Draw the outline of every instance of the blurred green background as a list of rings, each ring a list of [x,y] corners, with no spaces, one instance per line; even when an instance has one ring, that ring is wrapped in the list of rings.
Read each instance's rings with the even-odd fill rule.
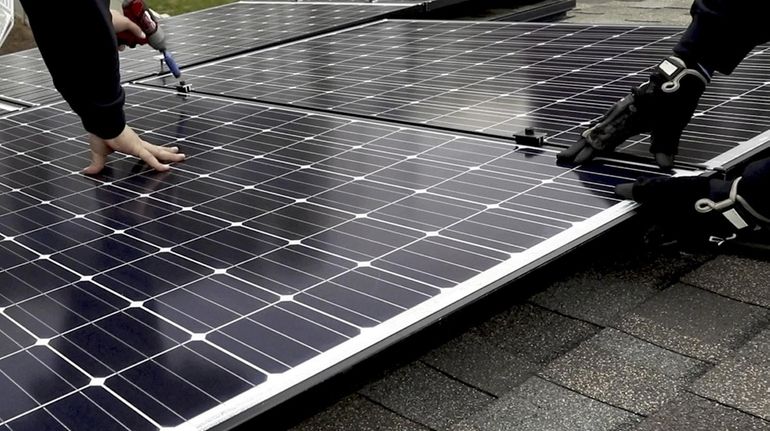
[[[145,0],[146,4],[152,9],[159,13],[163,13],[171,15],[176,15],[182,13],[198,10],[232,2],[236,0]]]

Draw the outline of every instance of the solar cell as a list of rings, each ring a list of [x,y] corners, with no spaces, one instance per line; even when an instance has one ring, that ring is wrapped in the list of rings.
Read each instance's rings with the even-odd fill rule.
[[[191,157],[166,174],[151,173],[130,159],[116,157],[101,176],[88,179],[75,171],[87,163],[86,145],[72,113],[62,104],[27,110],[0,120],[5,135],[0,162],[5,167],[0,182],[0,372],[0,426],[13,430],[66,429],[161,429],[185,424],[194,429],[207,428],[251,408],[263,409],[362,353],[373,351],[511,279],[626,217],[634,206],[613,197],[612,185],[652,171],[645,167],[613,163],[574,168],[556,166],[554,151],[520,147],[504,141],[203,96],[186,96],[128,86],[128,116],[145,138],[157,143],[180,145]]]
[[[168,18],[160,22],[169,39],[169,47],[179,65],[183,67],[215,59],[256,48],[305,37],[383,17],[395,12],[408,9],[410,4],[332,3],[302,2],[239,2]],[[58,100],[60,96],[54,88],[42,58],[36,49],[0,56],[0,95],[11,101],[15,100],[28,104],[42,104]],[[159,73],[163,70],[159,54],[150,48],[145,46],[121,53],[121,75],[125,82]]]
[[[548,143],[568,147],[588,123],[645,79],[652,66],[668,54],[681,32],[681,28],[484,22],[387,20],[240,56],[194,68],[186,72],[198,92],[263,101],[482,134],[509,137],[529,126],[549,133]],[[754,52],[730,78],[717,77],[710,86],[683,138],[679,160],[692,163],[705,163],[768,129],[767,48],[763,47]],[[626,143],[624,152],[648,157],[648,138],[644,136]],[[164,77],[145,81],[155,85],[167,85]]]
[[[55,100],[60,97],[56,91],[46,70],[45,65],[37,49],[32,49],[4,55],[0,57],[0,95],[3,99],[26,106]]]

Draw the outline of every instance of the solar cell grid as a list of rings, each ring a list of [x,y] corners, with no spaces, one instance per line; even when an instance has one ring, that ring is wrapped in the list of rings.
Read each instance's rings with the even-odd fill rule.
[[[32,49],[4,55],[0,59],[0,94],[4,99],[28,105],[57,100],[60,97],[56,91],[46,70],[45,65],[37,49]]]
[[[612,186],[644,172],[646,168],[615,165],[574,168],[556,167],[554,151],[514,147],[510,143],[293,110],[128,87],[129,113],[147,140],[180,145],[192,157],[165,175],[142,170],[129,159],[116,158],[99,178],[85,178],[72,167],[88,160],[81,134],[65,124],[75,116],[59,105],[23,112],[0,121],[18,140],[43,138],[51,142],[40,150],[65,145],[70,152],[34,152],[10,144],[0,161],[9,167],[0,180],[0,204],[9,207],[0,220],[0,263],[0,391],[12,395],[0,406],[0,425],[16,431],[51,425],[53,429],[155,429],[183,424],[202,428],[263,402],[311,376],[472,294],[628,213],[631,207],[613,197]]]
[[[169,40],[169,48],[178,64],[183,67],[215,59],[252,49],[340,28],[346,25],[353,25],[398,11],[408,9],[409,5],[357,3],[275,2],[238,2],[172,17],[160,22]],[[0,96],[33,105],[57,101],[60,97],[54,88],[42,58],[36,49],[0,56]],[[124,82],[162,72],[159,53],[147,46],[127,50],[121,53],[121,75]]]
[[[586,125],[645,79],[652,66],[669,53],[682,29],[662,27],[587,26],[554,24],[419,21],[388,20],[228,59],[189,70],[188,75],[196,91],[416,124],[508,137],[528,126],[549,132],[549,143],[566,146],[573,143]],[[729,79],[715,78],[682,140],[680,161],[703,163],[768,129],[766,105],[759,101],[766,90],[767,50],[761,47]],[[648,138],[643,136],[624,145],[626,152],[647,156]],[[166,85],[165,77],[144,81],[156,85]]]

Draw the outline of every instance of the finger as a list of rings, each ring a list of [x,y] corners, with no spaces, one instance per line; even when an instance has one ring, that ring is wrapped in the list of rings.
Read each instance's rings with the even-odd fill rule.
[[[162,164],[150,151],[145,148],[139,151],[138,157],[140,158],[151,167],[157,171],[162,172],[170,170],[170,166],[166,164]]]
[[[663,169],[670,170],[674,165],[674,158],[677,152],[681,136],[681,130],[654,130],[651,134],[651,142],[650,151],[655,157],[657,164]]]
[[[666,170],[670,170],[674,167],[675,157],[673,154],[659,153],[654,154],[656,162],[662,169]]]
[[[145,39],[146,38],[145,34],[137,24],[130,20],[126,19],[126,30],[130,31],[132,33],[137,37],[141,39]]]
[[[557,154],[557,160],[564,162],[574,162],[575,158],[580,151],[585,147],[587,143],[582,136],[578,141],[574,143],[568,148],[564,150]]]
[[[151,154],[157,158],[165,161],[174,162],[178,162],[183,160],[186,158],[186,154],[178,153],[179,149],[178,147],[161,147],[153,144],[145,143],[145,147]]]
[[[165,147],[156,145],[143,141],[143,146],[154,155],[158,155],[164,153],[177,153],[180,149],[177,147]]]
[[[585,163],[589,161],[595,157],[595,151],[593,147],[589,146],[584,146],[580,151],[574,158],[574,163],[581,164]]]
[[[623,183],[615,186],[615,193],[619,196],[625,199],[634,200],[633,194],[633,190],[635,183]]]
[[[180,162],[185,160],[187,156],[183,153],[165,153],[159,156],[158,157],[158,158],[167,162]]]
[[[121,52],[122,52],[126,49],[126,45],[119,45],[118,47],[118,51]]]
[[[103,153],[92,150],[91,153],[91,162],[89,166],[83,170],[83,173],[87,175],[95,175],[102,171],[106,163],[107,155]]]

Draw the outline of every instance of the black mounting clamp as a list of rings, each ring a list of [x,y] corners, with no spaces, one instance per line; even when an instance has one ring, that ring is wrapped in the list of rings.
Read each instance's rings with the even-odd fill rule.
[[[178,85],[176,87],[177,92],[180,93],[184,94],[188,94],[192,93],[192,88],[191,84],[188,84],[184,81],[180,81]]]
[[[536,132],[534,128],[529,127],[524,129],[524,131],[513,134],[515,140],[517,144],[522,145],[542,147],[545,141],[546,133]]]

